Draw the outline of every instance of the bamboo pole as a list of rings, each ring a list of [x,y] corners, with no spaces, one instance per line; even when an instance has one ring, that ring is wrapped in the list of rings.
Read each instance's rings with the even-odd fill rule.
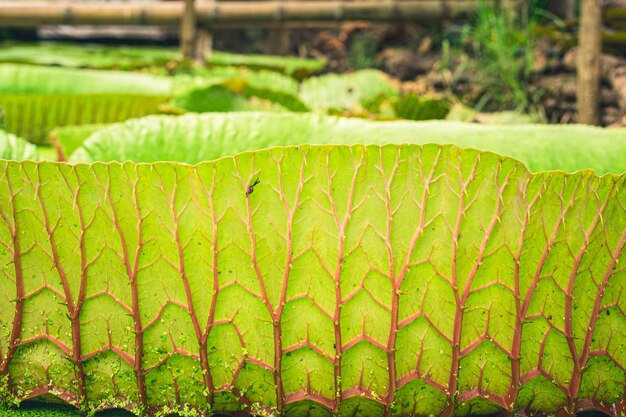
[[[290,33],[287,29],[283,28],[276,29],[270,29],[268,36],[269,50],[271,54],[277,55],[281,55],[288,54],[291,47],[290,36],[289,38]],[[274,0],[275,2],[282,3],[285,1],[283,0]]]
[[[196,19],[195,0],[185,0],[183,13],[180,26],[180,39],[181,53],[184,59],[193,60],[196,60],[195,51],[196,25],[197,17]]]
[[[577,82],[578,96],[577,102],[578,122],[584,124],[597,125],[599,121],[600,62],[600,58],[602,50],[602,0],[583,0],[582,3],[578,58],[577,65],[577,70],[578,78]]]
[[[196,7],[196,0],[185,0],[184,8],[180,26],[180,39],[181,51],[183,58],[190,60],[199,65],[203,65],[209,57],[212,52],[212,43],[213,39],[211,30],[207,27],[198,27],[197,22]]]
[[[426,22],[447,18],[460,18],[478,10],[483,0],[460,0],[447,2],[434,0],[389,0],[384,2],[377,0],[368,0],[356,2],[348,2],[333,0],[314,0],[305,2],[290,0],[278,3],[270,1],[249,1],[203,2],[195,6],[198,26],[218,27],[223,24],[232,26],[247,27],[257,25],[297,22],[302,23],[357,20],[362,21],[419,21]],[[180,24],[184,9],[183,2],[167,2],[148,5],[133,3],[110,3],[105,6],[100,4],[80,3],[71,4],[29,3],[15,1],[0,3],[0,27],[31,27],[48,24],[131,25],[143,25],[176,26]],[[516,0],[503,0],[507,2]]]
[[[194,54],[196,63],[203,65],[207,61],[208,61],[213,51],[213,36],[212,32],[210,28],[204,27],[197,28],[195,43],[195,49]]]

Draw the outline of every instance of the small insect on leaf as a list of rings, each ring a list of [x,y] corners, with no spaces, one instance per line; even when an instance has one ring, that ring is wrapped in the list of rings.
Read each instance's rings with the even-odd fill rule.
[[[255,188],[260,182],[259,178],[256,178],[253,183],[247,186],[246,193],[246,197],[250,196],[254,191]]]

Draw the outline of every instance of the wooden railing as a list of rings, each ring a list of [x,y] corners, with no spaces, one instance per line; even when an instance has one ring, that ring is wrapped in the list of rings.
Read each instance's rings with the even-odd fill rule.
[[[511,7],[523,0],[283,0],[221,1],[211,0],[147,1],[128,0],[124,2],[66,0],[59,2],[53,0],[25,1],[0,0],[0,27],[37,27],[45,25],[128,25],[173,26],[180,27],[181,51],[184,57],[201,61],[210,53],[212,41],[211,29],[227,27],[243,28],[256,27],[279,28],[273,42],[278,43],[286,36],[280,36],[281,29],[313,26],[330,22],[360,21],[383,22],[433,22],[466,16],[478,10],[482,4],[491,4],[506,7]]]
[[[367,21],[387,22],[406,21],[418,21],[427,22],[436,20],[457,18],[478,10],[482,0],[355,0],[349,1],[329,0],[291,1],[209,1],[198,2],[195,7],[198,25],[212,27],[231,26],[269,25],[292,22]],[[49,24],[90,25],[147,25],[174,26],[178,25],[183,14],[184,2],[124,3],[68,3],[16,1],[8,2],[4,1],[0,3],[0,26],[5,27],[25,26],[30,27]],[[503,3],[514,3],[516,0],[499,0]]]

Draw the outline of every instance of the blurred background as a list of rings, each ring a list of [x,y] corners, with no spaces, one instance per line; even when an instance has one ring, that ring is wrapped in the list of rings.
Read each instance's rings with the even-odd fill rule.
[[[240,86],[253,84],[249,71],[269,71],[289,76],[299,84],[290,92],[299,103],[290,109],[380,120],[398,119],[421,120],[439,119],[486,124],[563,124],[582,123],[614,128],[626,125],[626,0],[294,0],[217,1],[91,0],[0,0],[0,63],[148,73],[161,76],[204,75],[217,68],[240,71],[239,76],[219,77],[226,91],[215,97],[206,92],[190,91],[189,82],[168,96],[167,104],[151,102],[140,111],[103,110],[109,117],[88,116],[33,122],[44,113],[63,114],[49,110],[34,110],[33,94],[49,93],[25,82],[24,67],[5,68],[4,87],[0,84],[0,106],[3,110],[5,130],[44,143],[52,128],[66,125],[107,123],[148,114],[242,110],[232,101],[242,94],[249,104],[254,94]],[[286,103],[275,101],[287,90],[256,94],[255,110],[262,101],[267,109]],[[311,99],[306,90],[325,91],[325,99]],[[340,81],[323,77],[325,73],[348,77]],[[72,88],[61,90],[55,86],[57,94],[75,94]],[[271,84],[278,89],[279,82],[267,81],[264,88]],[[21,88],[16,87],[16,76],[24,82]],[[57,79],[65,75],[57,73],[48,76]]]

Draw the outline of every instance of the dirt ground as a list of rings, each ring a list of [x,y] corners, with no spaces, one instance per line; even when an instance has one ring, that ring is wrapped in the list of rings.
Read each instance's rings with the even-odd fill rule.
[[[288,32],[287,50],[282,51],[290,54],[309,57],[324,58],[328,61],[327,72],[345,72],[371,65],[385,72],[402,83],[403,90],[428,95],[451,95],[460,102],[472,103],[481,92],[479,84],[472,81],[481,74],[457,72],[454,84],[448,81],[456,70],[454,64],[442,67],[441,37],[437,35],[441,28],[425,28],[414,25],[396,25],[353,23],[327,30],[301,30]],[[529,90],[537,99],[539,109],[548,123],[565,124],[576,122],[576,84],[575,63],[576,49],[569,38],[555,40],[546,36],[538,39],[534,46]],[[608,54],[603,57],[603,80],[601,94],[601,122],[603,126],[619,127],[626,125],[626,58]],[[270,37],[260,37],[257,44],[260,51],[266,53],[276,52]],[[448,26],[445,33],[453,33],[461,27]],[[224,47],[232,46],[233,38],[227,37]]]

